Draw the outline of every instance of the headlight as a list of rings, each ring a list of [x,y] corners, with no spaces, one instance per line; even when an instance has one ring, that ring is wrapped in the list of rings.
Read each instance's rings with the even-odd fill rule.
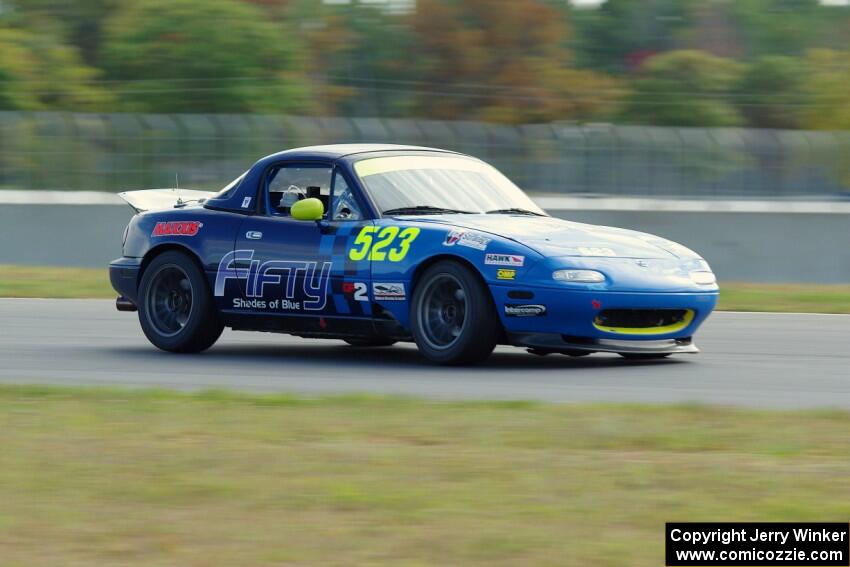
[[[601,283],[605,281],[605,276],[600,272],[592,270],[558,270],[552,273],[553,280],[561,281],[571,283]]]
[[[696,283],[702,285],[711,285],[716,283],[716,278],[713,272],[700,270],[701,271],[690,271],[690,278]]]

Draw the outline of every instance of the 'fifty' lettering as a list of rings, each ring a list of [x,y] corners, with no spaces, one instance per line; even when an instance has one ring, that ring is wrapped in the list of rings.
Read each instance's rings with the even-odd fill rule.
[[[253,298],[263,297],[265,285],[280,285],[285,288],[285,299],[294,299],[299,278],[299,272],[301,272],[301,290],[305,297],[303,304],[304,310],[320,310],[325,307],[327,296],[327,287],[332,266],[332,262],[323,262],[319,270],[317,261],[270,260],[263,262],[253,259],[255,250],[242,249],[228,253],[220,261],[217,272],[214,292],[216,296],[224,296],[227,279],[245,280],[245,296]]]

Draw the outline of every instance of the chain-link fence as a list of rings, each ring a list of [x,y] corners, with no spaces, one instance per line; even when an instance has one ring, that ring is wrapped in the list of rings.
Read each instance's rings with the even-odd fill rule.
[[[183,114],[177,115],[0,112],[0,188],[110,191],[173,186],[177,173],[181,187],[205,189],[219,188],[246,169],[259,157],[288,148],[315,144],[349,142],[383,142],[435,146],[473,154],[494,164],[529,192],[698,197],[820,197],[850,194],[850,132],[824,132],[736,129],[667,128],[634,126],[551,124],[511,126],[464,121],[358,118],[325,118],[288,116]]]

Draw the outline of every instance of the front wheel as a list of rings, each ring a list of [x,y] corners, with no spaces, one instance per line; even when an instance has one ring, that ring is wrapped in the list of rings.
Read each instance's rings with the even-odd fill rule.
[[[143,331],[152,344],[163,350],[174,352],[200,352],[212,346],[223,331],[223,326],[218,317],[208,285],[203,275],[191,258],[182,252],[170,251],[157,256],[144,271],[140,284],[139,305],[139,319]]]
[[[427,269],[417,281],[411,305],[412,334],[421,353],[430,360],[441,364],[456,365],[470,364],[482,361],[488,357],[494,349],[500,335],[501,327],[488,291],[482,281],[470,268],[453,261],[446,260],[437,263]]]

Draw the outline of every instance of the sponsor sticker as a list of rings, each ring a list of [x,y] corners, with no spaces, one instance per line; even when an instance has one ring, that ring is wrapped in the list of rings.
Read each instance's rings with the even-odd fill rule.
[[[247,208],[250,206],[252,198],[249,196],[245,196],[242,203],[242,208]]]
[[[505,304],[505,315],[511,317],[529,317],[542,316],[546,314],[546,308],[544,305],[536,304],[523,305],[509,304]]]
[[[479,233],[454,230],[448,233],[444,242],[444,246],[463,246],[479,250],[484,251],[492,239]]]
[[[406,297],[405,287],[403,283],[373,283],[372,289],[374,300],[404,300]]]
[[[485,264],[490,265],[505,266],[518,267],[522,267],[524,264],[525,257],[521,255],[489,253],[485,255]]]
[[[172,221],[170,222],[158,222],[155,226],[152,233],[152,237],[165,236],[195,236],[203,225],[200,221]]]
[[[501,268],[497,270],[496,278],[500,280],[514,280],[516,276],[516,270],[510,269]]]
[[[232,299],[233,308],[278,311],[320,311],[326,307],[332,262],[303,261],[297,260],[254,260],[255,251],[251,249],[240,249],[225,254],[219,263],[214,288],[214,296],[219,297],[224,296],[228,281],[236,281],[241,285],[246,299],[238,297]]]

